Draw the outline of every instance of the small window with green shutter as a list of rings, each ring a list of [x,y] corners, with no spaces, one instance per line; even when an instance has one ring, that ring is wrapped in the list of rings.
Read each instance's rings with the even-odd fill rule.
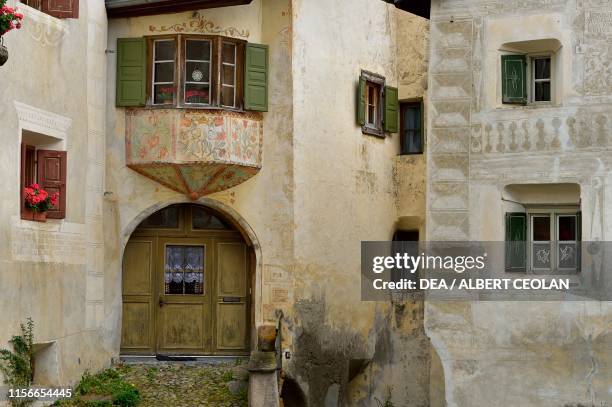
[[[528,99],[527,96],[527,86],[526,82],[527,74],[527,59],[525,55],[502,55],[501,58],[502,92],[502,101],[506,104],[526,104]]]
[[[506,214],[506,242],[505,257],[506,271],[526,272],[527,250],[527,217],[526,213],[514,212]]]
[[[383,137],[386,127],[384,124],[387,117],[387,110],[385,105],[384,90],[385,79],[381,76],[367,71],[362,71],[360,76],[357,94],[357,122],[362,128],[362,133]],[[393,116],[393,112],[389,108],[389,116]],[[393,93],[395,88],[390,88],[392,93],[391,97],[393,98]],[[397,99],[397,92],[395,89],[395,96]],[[397,118],[397,111],[394,116]],[[391,122],[391,117],[388,118]]]

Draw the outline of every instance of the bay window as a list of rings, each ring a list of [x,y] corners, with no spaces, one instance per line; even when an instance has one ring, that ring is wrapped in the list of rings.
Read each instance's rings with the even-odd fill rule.
[[[116,107],[190,108],[262,111],[268,111],[268,91],[269,51],[267,45],[251,43],[238,39],[223,36],[188,34],[180,34],[131,38],[117,38],[117,62]]]
[[[149,38],[150,61],[149,76],[151,80],[147,99],[152,106],[177,106],[234,109],[238,110],[243,108],[241,85],[243,81],[245,42],[232,38],[216,36],[190,35],[179,35],[161,38]]]

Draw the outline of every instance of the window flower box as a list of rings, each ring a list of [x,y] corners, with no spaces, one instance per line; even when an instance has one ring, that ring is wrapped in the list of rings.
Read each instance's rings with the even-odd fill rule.
[[[25,207],[23,208],[22,219],[31,220],[39,222],[46,222],[47,216],[47,211],[51,208],[57,205],[59,196],[58,192],[50,194],[45,190],[41,188],[38,184],[34,183],[24,189]]]

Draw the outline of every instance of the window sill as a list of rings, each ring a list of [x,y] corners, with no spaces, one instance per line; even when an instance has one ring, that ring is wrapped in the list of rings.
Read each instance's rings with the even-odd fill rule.
[[[117,107],[120,108],[129,109],[152,110],[195,110],[208,111],[221,112],[248,113],[266,113],[262,112],[242,109],[235,109],[219,107],[211,106],[190,106],[160,105],[147,105],[143,106]]]
[[[366,126],[362,126],[361,128],[362,132],[364,135],[368,135],[375,136],[381,138],[385,138],[386,136],[383,130],[381,129],[377,129],[370,127]]]
[[[529,110],[550,109],[564,107],[560,104],[557,104],[545,102],[536,102],[538,103],[516,104],[504,104],[496,106],[493,110],[496,111],[501,111],[522,110]]]
[[[418,155],[422,155],[425,153],[423,151],[419,152],[403,152],[397,155],[400,156],[411,156]]]

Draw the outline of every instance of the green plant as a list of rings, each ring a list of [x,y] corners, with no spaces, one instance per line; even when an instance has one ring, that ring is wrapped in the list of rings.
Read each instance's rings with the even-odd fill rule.
[[[153,367],[152,367],[148,369],[146,375],[149,382],[152,383],[155,381],[157,372],[157,368]]]
[[[232,381],[233,377],[233,373],[231,370],[227,370],[223,372],[222,376],[222,380],[225,382],[227,382]]]
[[[26,388],[30,387],[33,381],[34,370],[33,347],[33,329],[34,325],[32,319],[28,318],[26,324],[20,324],[21,335],[13,336],[9,342],[14,350],[0,349],[0,371],[3,374],[6,384],[13,388]],[[16,406],[27,405],[31,401],[11,399],[11,403]]]
[[[395,404],[391,401],[392,395],[392,387],[388,386],[390,387],[387,387],[387,395],[384,402],[382,402],[377,398],[375,398],[376,401],[378,405],[378,407],[395,407]]]
[[[139,392],[136,388],[132,387],[127,387],[122,389],[113,396],[113,404],[118,406],[131,407],[137,406],[137,405],[140,400],[140,396]]]
[[[136,406],[140,400],[140,392],[131,384],[126,382],[119,372],[115,369],[111,368],[94,375],[90,374],[89,372],[85,372],[75,390],[76,399],[72,405],[91,407],[121,406],[128,407]],[[107,397],[113,400],[89,400],[85,401],[86,397],[80,398],[85,395]]]

